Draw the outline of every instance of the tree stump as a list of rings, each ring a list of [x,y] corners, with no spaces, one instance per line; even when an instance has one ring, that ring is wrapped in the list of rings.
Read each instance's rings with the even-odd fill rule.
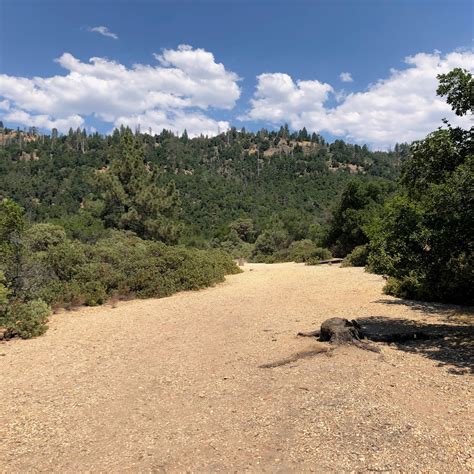
[[[316,331],[308,332],[299,332],[298,336],[315,337],[319,337],[320,341],[338,345],[347,344],[351,344],[363,349],[375,352],[380,352],[379,348],[371,345],[360,340],[364,339],[364,335],[359,324],[354,320],[350,321],[344,318],[335,317],[325,320],[321,325],[321,329]]]
[[[357,324],[344,318],[336,318],[338,317],[326,320],[321,324],[320,335],[319,337],[320,341],[329,342],[339,344],[350,343],[355,340],[359,340],[363,337]]]

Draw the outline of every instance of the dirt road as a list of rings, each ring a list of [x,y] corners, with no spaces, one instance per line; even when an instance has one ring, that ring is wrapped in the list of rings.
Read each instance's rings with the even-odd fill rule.
[[[414,305],[382,295],[383,279],[355,268],[311,267],[296,264],[250,265],[217,287],[160,299],[122,302],[115,308],[107,306],[54,315],[46,335],[29,341],[13,340],[0,345],[0,470],[4,472],[48,471],[63,472],[306,472],[389,470],[463,472],[473,471],[471,443],[473,380],[464,361],[457,358],[455,349],[426,344],[415,352],[391,345],[380,345],[383,355],[347,347],[271,369],[263,369],[258,366],[322,344],[294,336],[299,331],[317,328],[322,320],[332,316],[361,317],[407,318],[423,323],[456,325],[465,316],[454,308],[430,305]]]

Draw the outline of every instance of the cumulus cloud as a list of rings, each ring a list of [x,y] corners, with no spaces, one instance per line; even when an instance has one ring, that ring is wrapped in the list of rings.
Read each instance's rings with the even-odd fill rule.
[[[257,76],[257,87],[248,112],[242,119],[267,121],[276,125],[286,121],[295,129],[305,127],[310,130],[319,132],[324,131],[358,142],[368,143],[377,148],[387,148],[398,142],[411,141],[422,138],[428,133],[440,126],[442,118],[446,117],[454,124],[468,126],[469,117],[460,118],[455,116],[443,98],[436,96],[437,81],[436,74],[445,73],[456,67],[474,70],[474,53],[470,51],[458,51],[443,55],[437,52],[431,54],[421,53],[405,58],[407,68],[400,70],[392,69],[388,78],[381,80],[370,86],[364,91],[340,96],[330,85],[314,81],[294,81],[289,75],[278,73]],[[329,108],[325,103],[331,94],[339,98],[339,105]]]
[[[324,103],[333,89],[329,84],[320,82],[316,80],[310,81],[297,81],[296,84],[289,75],[280,73],[267,73],[257,76],[257,89],[251,102],[251,108],[248,113],[240,118],[242,120],[262,120],[280,124],[287,121],[293,125],[301,121],[307,111],[311,111],[313,119],[319,114],[323,117],[325,114]]]
[[[199,112],[193,113],[186,113],[179,111],[168,112],[159,110],[149,110],[142,114],[119,117],[116,121],[116,125],[122,124],[135,130],[139,126],[143,132],[150,129],[154,132],[159,132],[164,129],[180,134],[186,129],[188,136],[193,137],[201,135],[213,136],[230,129],[230,124],[226,121],[217,121]]]
[[[3,119],[9,121],[23,124],[40,128],[52,129],[55,128],[62,131],[66,131],[71,127],[75,129],[84,125],[84,119],[78,115],[72,115],[64,118],[52,119],[47,115],[39,114],[35,115],[31,115],[24,111],[20,110],[15,110],[4,115],[3,114]]]
[[[217,132],[222,127],[229,125],[225,122],[218,122],[203,113],[210,108],[225,109],[233,108],[240,95],[239,78],[236,74],[225,69],[224,65],[216,62],[212,53],[181,44],[176,50],[166,49],[157,57],[158,64],[152,65],[137,64],[130,68],[106,58],[94,57],[85,63],[66,52],[56,61],[67,71],[67,75],[27,78],[0,74],[0,97],[10,104],[9,118],[15,117],[17,122],[29,125],[34,121],[45,123],[44,128],[50,128],[47,124],[55,123],[57,128],[63,131],[69,128],[68,119],[73,127],[87,116],[93,116],[117,126],[143,120],[140,124],[145,129],[151,127],[158,132],[158,126],[182,132],[186,128],[194,134]]]
[[[342,72],[339,76],[340,80],[343,82],[353,82],[353,79],[351,73],[347,72]]]
[[[109,37],[113,39],[118,40],[118,35],[112,32],[105,26],[95,26],[97,27],[92,27],[87,30],[89,31],[98,33],[106,37]]]

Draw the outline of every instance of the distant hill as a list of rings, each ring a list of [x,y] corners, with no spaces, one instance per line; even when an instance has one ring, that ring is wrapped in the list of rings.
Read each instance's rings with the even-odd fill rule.
[[[180,194],[182,203],[181,220],[186,226],[185,238],[190,239],[197,235],[207,239],[221,236],[230,222],[240,217],[251,218],[259,229],[286,214],[297,212],[300,220],[310,224],[325,223],[333,206],[349,179],[392,181],[397,176],[400,162],[407,150],[408,145],[398,145],[390,152],[370,151],[367,146],[347,144],[341,139],[329,144],[318,134],[309,134],[305,129],[291,133],[285,125],[278,131],[261,130],[257,132],[238,131],[234,128],[215,137],[189,138],[186,132],[180,137],[166,131],[154,136],[143,133],[136,134],[143,146],[144,160],[159,169],[158,184],[174,181]],[[106,169],[117,148],[123,128],[108,136],[97,134],[88,135],[84,130],[71,130],[65,135],[43,135],[33,129],[28,132],[2,128],[0,132],[0,196],[13,198],[23,206],[33,221],[61,219],[78,211],[93,191],[96,172]]]

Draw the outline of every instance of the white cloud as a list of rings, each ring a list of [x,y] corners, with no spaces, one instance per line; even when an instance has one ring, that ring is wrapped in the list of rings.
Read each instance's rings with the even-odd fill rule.
[[[460,118],[454,115],[446,101],[436,95],[437,81],[436,76],[457,67],[474,70],[474,53],[467,51],[457,51],[442,56],[438,51],[431,54],[421,53],[405,58],[407,68],[400,70],[391,70],[389,77],[369,86],[366,91],[339,96],[339,105],[331,108],[326,106],[325,102],[331,92],[338,96],[329,84],[323,84],[317,81],[294,81],[289,75],[278,73],[257,76],[257,88],[251,103],[251,107],[244,119],[265,121],[278,125],[286,121],[295,129],[305,127],[313,131],[325,131],[358,142],[366,142],[377,148],[386,148],[398,142],[411,141],[421,138],[441,125],[442,118],[446,117],[454,124],[468,125],[469,117]],[[307,90],[314,91],[311,96]]]
[[[351,73],[347,72],[342,72],[339,76],[340,80],[343,82],[353,82],[353,79]]]
[[[153,133],[158,133],[165,129],[180,134],[186,129],[188,136],[193,137],[201,135],[213,136],[230,129],[230,124],[226,121],[217,121],[201,113],[184,113],[180,111],[169,112],[157,110],[151,110],[142,114],[125,117],[119,117],[114,124],[118,127],[122,124],[128,126],[134,130],[139,125],[142,132],[146,132],[151,128]]]
[[[212,53],[181,44],[177,49],[166,49],[154,56],[159,63],[127,66],[106,58],[94,57],[84,62],[67,52],[56,60],[67,73],[48,77],[18,77],[0,73],[0,117],[5,121],[45,128],[57,128],[62,131],[87,125],[87,116],[93,116],[114,126],[123,124],[133,126],[140,124],[143,131],[152,128],[156,133],[165,128],[180,133],[186,128],[190,136],[202,134],[213,135],[228,128],[230,123],[210,117],[209,109],[231,110],[240,96],[239,77],[216,61]],[[304,127],[312,131],[325,131],[352,141],[368,143],[377,148],[387,148],[397,142],[408,141],[421,138],[439,126],[444,116],[454,124],[466,124],[468,118],[456,118],[443,98],[436,97],[437,75],[458,67],[474,70],[474,52],[458,51],[444,55],[420,53],[405,59],[406,67],[400,70],[390,70],[388,77],[371,85],[364,91],[349,93],[317,80],[295,80],[285,73],[266,73],[258,76],[256,90],[250,102],[250,110],[239,119],[268,122],[277,125],[287,122],[295,129]],[[328,98],[336,99],[334,106],[328,106]]]
[[[95,26],[97,27],[92,27],[87,30],[89,31],[98,33],[106,37],[109,37],[118,40],[118,35],[112,32],[105,26]]]
[[[280,73],[266,73],[257,76],[257,89],[251,102],[251,110],[240,120],[261,120],[281,124],[286,121],[290,122],[293,126],[300,121],[307,110],[311,111],[315,118],[319,113],[324,117],[325,111],[323,104],[326,100],[333,89],[329,84],[320,82],[316,80],[312,81],[298,81],[296,84],[289,75]]]
[[[9,121],[39,128],[53,129],[54,128],[64,132],[70,128],[76,129],[83,126],[84,122],[83,118],[78,115],[73,115],[59,119],[52,119],[47,115],[43,115],[39,114],[35,115],[31,115],[24,111],[20,110],[14,110],[3,116],[3,119]]]
[[[56,60],[67,71],[66,75],[26,78],[0,74],[0,97],[9,102],[12,109],[17,122],[29,125],[35,120],[46,124],[55,122],[61,124],[60,130],[69,129],[67,122],[70,118],[75,126],[78,122],[78,117],[82,120],[91,115],[114,125],[132,123],[138,118],[151,123],[160,123],[164,128],[176,130],[178,126],[192,130],[197,134],[217,131],[220,126],[218,122],[206,116],[203,112],[209,108],[232,109],[240,95],[239,78],[235,73],[226,70],[223,64],[216,62],[212,54],[204,50],[181,45],[175,50],[164,50],[161,55],[156,55],[160,65],[147,65],[137,64],[130,68],[106,58],[94,57],[84,63],[67,52]]]

